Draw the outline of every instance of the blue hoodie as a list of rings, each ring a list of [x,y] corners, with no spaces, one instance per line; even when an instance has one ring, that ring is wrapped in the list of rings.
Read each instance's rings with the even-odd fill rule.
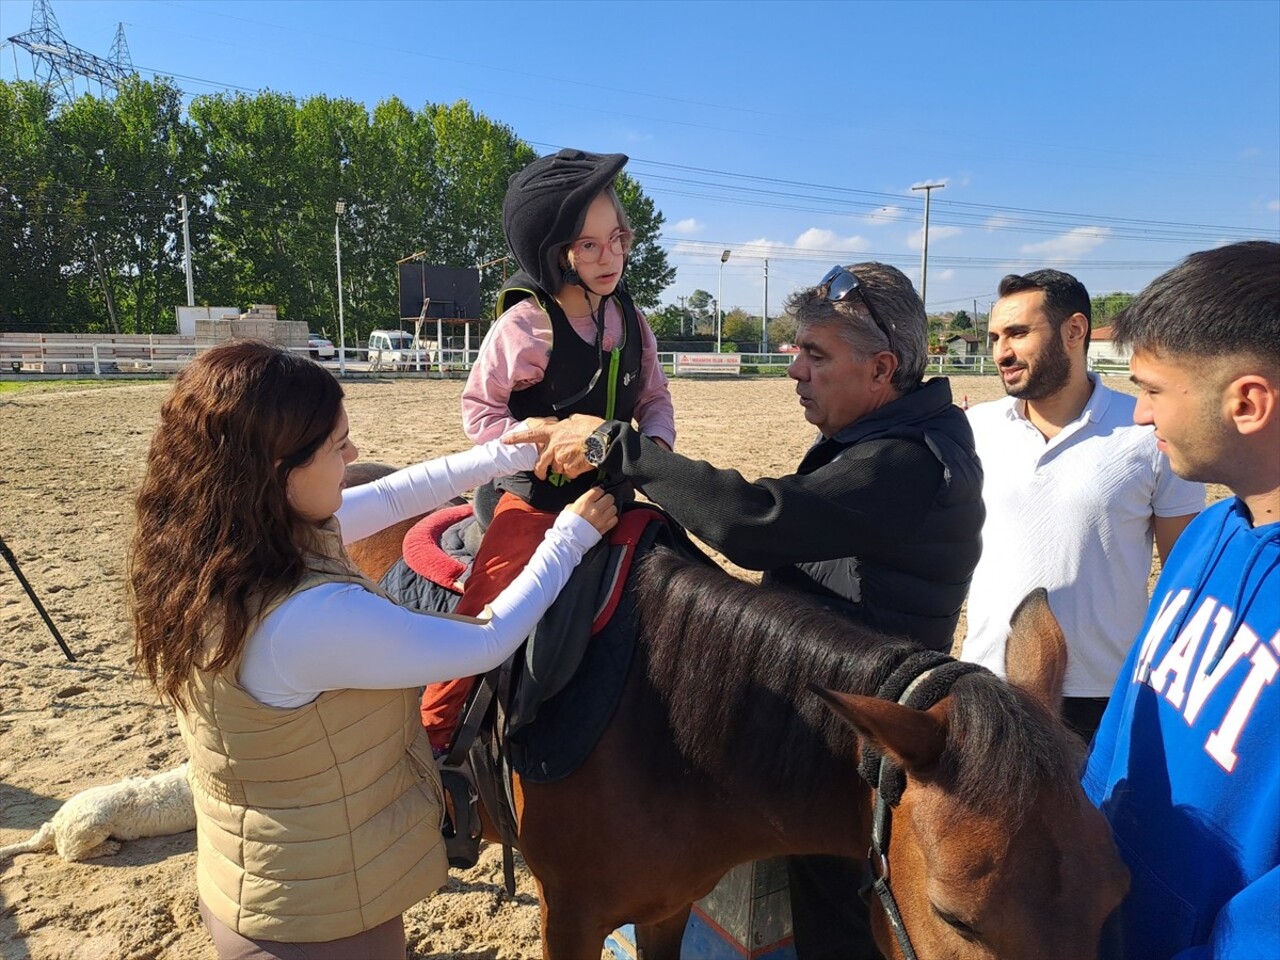
[[[1121,671],[1093,745],[1084,776],[1084,789],[1107,817],[1132,875],[1132,889],[1121,909],[1122,956],[1144,960],[1228,958],[1232,960],[1277,960],[1280,956],[1280,522],[1254,528],[1245,504],[1235,497],[1206,509],[1180,536],[1156,586],[1145,624]]]

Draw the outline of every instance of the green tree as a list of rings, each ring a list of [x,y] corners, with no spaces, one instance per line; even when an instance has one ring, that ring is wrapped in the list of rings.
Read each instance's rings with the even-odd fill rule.
[[[50,96],[32,83],[0,83],[0,319],[7,328],[160,331],[173,329],[172,305],[186,300],[178,195],[187,195],[196,295],[202,303],[274,303],[285,317],[333,330],[337,313],[334,255],[335,202],[346,201],[340,222],[348,334],[390,322],[398,315],[398,260],[415,253],[431,264],[472,267],[505,258],[500,209],[509,178],[536,155],[511,129],[476,113],[465,101],[413,110],[392,97],[371,111],[353,100],[317,96],[300,101],[277,92],[196,96],[183,117],[179,92],[167,82],[133,79],[122,84],[113,100],[84,95],[57,111]],[[675,273],[657,241],[664,218],[635,181],[622,177],[618,188],[637,235],[628,282],[641,307],[653,307]],[[490,303],[505,273],[495,267],[482,275]]]
[[[735,308],[722,315],[722,340],[729,340],[745,342],[759,342],[761,334],[761,318],[757,316],[752,316],[740,308]]]
[[[687,300],[688,307],[694,318],[695,333],[714,336],[715,311],[715,297],[710,293],[701,289],[696,289],[689,296]]]
[[[53,94],[32,82],[0,83],[0,329],[60,330],[68,315],[68,289],[63,277],[64,265],[74,258],[75,232],[64,211],[67,193],[57,170],[58,149],[53,137],[51,117],[54,106]]]
[[[688,323],[685,313],[677,305],[668,305],[646,314],[646,318],[656,337],[661,340],[668,340],[679,339],[683,334],[682,328]]]
[[[331,218],[336,195],[321,198],[297,168],[295,137],[298,107],[292,97],[268,91],[253,96],[220,94],[195,97],[188,111],[204,155],[208,182],[210,241],[201,251],[199,297],[206,302],[240,305],[262,301],[280,306],[284,319],[304,319],[315,306],[310,299],[320,278],[306,275],[310,269],[327,279],[333,275],[330,268],[299,254],[308,210],[317,221],[325,205]],[[322,233],[332,240],[332,221]]]
[[[636,237],[628,260],[626,276],[628,290],[638,306],[645,308],[656,307],[661,294],[675,278],[676,270],[669,264],[666,252],[657,243],[665,218],[657,209],[652,199],[644,194],[638,182],[623,172],[617,178],[617,193]]]
[[[956,312],[951,321],[952,328],[960,330],[973,330],[973,321],[966,311],[962,309]]]
[[[502,203],[510,176],[536,158],[536,153],[507,126],[498,124],[475,112],[465,100],[446,106],[429,106],[423,109],[431,119],[435,135],[435,164],[439,177],[439,193],[430,199],[422,224],[422,249],[427,250],[427,262],[442,265],[471,267],[503,257],[507,252],[501,218]],[[488,270],[482,276],[486,304],[492,305],[503,278],[500,270]]]
[[[1131,304],[1135,298],[1134,294],[1123,292],[1113,292],[1091,298],[1091,326],[1099,327],[1108,325],[1116,315]]]
[[[147,82],[135,77],[121,83],[113,100],[108,101],[85,94],[71,103],[54,119],[55,134],[61,145],[59,164],[61,177],[70,190],[64,212],[82,233],[87,252],[83,265],[69,265],[71,291],[93,289],[88,277],[97,278],[99,291],[88,298],[104,305],[109,327],[126,332],[161,332],[173,330],[172,305],[185,298],[177,196],[185,191],[193,200],[201,191],[198,161],[190,131],[182,119],[180,92],[166,81]]]
[[[782,344],[795,342],[798,326],[794,317],[786,314],[782,316],[768,320],[768,333],[770,343],[776,347]]]

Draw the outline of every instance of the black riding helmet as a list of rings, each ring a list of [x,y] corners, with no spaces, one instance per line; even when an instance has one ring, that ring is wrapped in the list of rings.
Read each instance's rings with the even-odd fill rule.
[[[503,227],[509,248],[523,271],[548,293],[556,294],[564,284],[563,270],[557,259],[560,249],[577,238],[582,228],[588,208],[597,195],[609,186],[628,161],[625,154],[597,154],[566,148],[554,154],[539,158],[511,177],[503,205]]]

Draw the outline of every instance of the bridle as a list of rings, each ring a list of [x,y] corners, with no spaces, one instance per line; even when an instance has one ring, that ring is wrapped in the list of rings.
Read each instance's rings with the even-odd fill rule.
[[[918,960],[891,888],[888,855],[892,826],[892,809],[899,804],[906,785],[905,773],[868,743],[863,746],[858,772],[875,794],[866,874],[860,893],[868,902],[872,892],[877,896],[905,960]],[[956,680],[967,674],[986,670],[978,664],[959,661],[936,651],[924,650],[907,657],[879,687],[875,696],[915,709],[927,710],[947,696]]]

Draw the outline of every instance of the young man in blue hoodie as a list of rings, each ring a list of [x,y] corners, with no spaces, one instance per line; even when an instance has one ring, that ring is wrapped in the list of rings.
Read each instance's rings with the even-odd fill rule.
[[[1151,425],[1175,472],[1188,479],[1226,485],[1234,495],[1204,511],[1183,533],[1165,564],[1143,626],[1119,676],[1086,766],[1085,789],[1107,816],[1132,875],[1132,889],[1118,916],[1119,956],[1145,960],[1280,957],[1280,243],[1246,242],[1198,253],[1153,282],[1114,323],[1114,337],[1133,347],[1132,380],[1142,389],[1134,420]]]

